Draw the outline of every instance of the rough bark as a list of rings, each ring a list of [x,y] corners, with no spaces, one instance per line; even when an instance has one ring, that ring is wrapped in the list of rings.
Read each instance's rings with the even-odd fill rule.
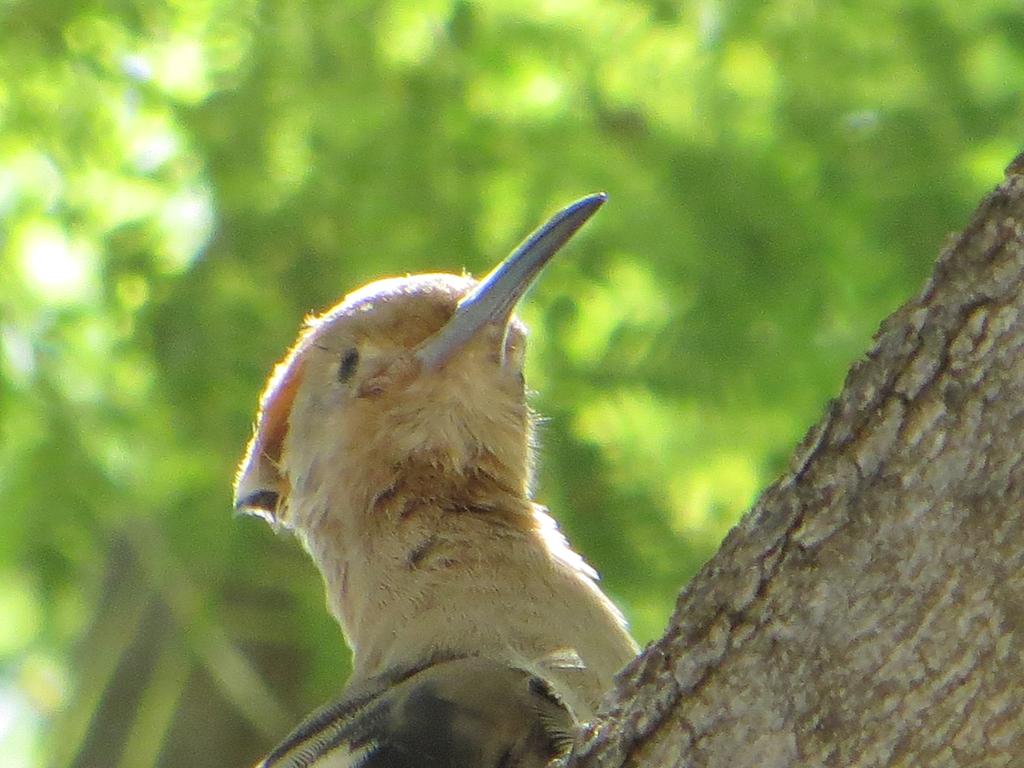
[[[1018,158],[963,232],[946,247],[924,289],[883,323],[870,352],[851,369],[842,392],[798,449],[786,474],[770,487],[680,596],[668,632],[624,672],[606,714],[582,737],[569,763],[572,768],[624,766],[1024,766],[1024,463],[1024,304],[1024,161]]]

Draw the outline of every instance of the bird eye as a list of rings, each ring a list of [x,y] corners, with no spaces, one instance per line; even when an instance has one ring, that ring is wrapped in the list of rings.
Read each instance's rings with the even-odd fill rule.
[[[352,377],[357,367],[359,359],[359,355],[357,349],[349,349],[342,357],[338,370],[337,377],[340,382],[345,383]]]

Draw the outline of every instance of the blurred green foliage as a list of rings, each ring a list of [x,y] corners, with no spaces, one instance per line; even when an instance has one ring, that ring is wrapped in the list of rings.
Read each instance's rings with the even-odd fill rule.
[[[543,423],[538,490],[647,641],[664,627],[676,592],[784,463],[884,316],[919,287],[946,233],[959,227],[1017,150],[1024,116],[1024,14],[1018,0],[695,2],[393,0],[386,2],[211,0],[6,0],[0,4],[0,534],[0,766],[243,766],[343,683],[349,656],[324,609],[321,584],[296,542],[252,520],[232,520],[229,491],[264,379],[308,313],[373,277],[412,271],[486,271],[552,210],[588,191],[607,190],[611,202],[551,267],[522,309],[532,329],[529,375]]]

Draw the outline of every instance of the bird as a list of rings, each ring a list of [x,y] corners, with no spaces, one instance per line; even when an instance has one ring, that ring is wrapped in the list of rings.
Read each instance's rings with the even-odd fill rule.
[[[562,208],[479,282],[467,274],[420,274],[380,279],[352,292],[322,314],[308,317],[296,343],[273,371],[260,398],[255,427],[234,481],[234,509],[295,533],[322,574],[328,607],[352,652],[352,673],[339,699],[311,715],[259,764],[264,768],[319,766],[378,768],[531,768],[565,752],[579,723],[591,720],[617,672],[638,653],[621,612],[597,585],[597,573],[570,546],[547,510],[532,499],[536,424],[523,375],[526,329],[515,313],[517,305],[547,263],[607,199],[597,192]]]

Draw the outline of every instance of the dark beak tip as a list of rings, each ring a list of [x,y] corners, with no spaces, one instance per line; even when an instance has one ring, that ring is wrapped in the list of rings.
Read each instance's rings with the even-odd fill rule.
[[[543,239],[536,236],[543,232],[553,233],[568,226],[568,230],[561,238],[561,242],[555,247],[555,251],[567,240],[607,202],[609,196],[604,192],[596,192],[581,198],[565,208],[548,221],[548,223],[531,238],[539,242]]]
[[[608,196],[606,192],[597,192],[586,196],[578,200],[563,211],[563,215],[567,217],[571,217],[582,213],[586,219],[593,215],[593,213],[607,202]]]

